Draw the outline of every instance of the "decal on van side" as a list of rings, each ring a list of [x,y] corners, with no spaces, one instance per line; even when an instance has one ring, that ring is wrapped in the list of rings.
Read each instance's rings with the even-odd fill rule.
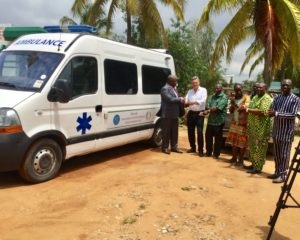
[[[118,125],[120,121],[120,115],[118,114],[114,116],[113,119],[113,123],[114,125]]]
[[[61,40],[47,39],[27,39],[23,40],[20,40],[14,43],[16,45],[48,45],[57,46],[61,47],[66,41]]]
[[[131,126],[136,125],[150,123],[154,121],[155,113],[154,115],[155,109],[140,109],[138,110],[134,110],[118,112],[119,113],[113,112],[109,113],[108,116],[108,127],[109,129],[119,127]]]
[[[76,128],[77,132],[81,131],[82,136],[83,135],[86,134],[86,130],[90,130],[92,126],[90,123],[92,121],[92,117],[90,116],[87,117],[87,113],[85,111],[82,115],[82,117],[79,116],[77,119],[77,121],[79,124]]]

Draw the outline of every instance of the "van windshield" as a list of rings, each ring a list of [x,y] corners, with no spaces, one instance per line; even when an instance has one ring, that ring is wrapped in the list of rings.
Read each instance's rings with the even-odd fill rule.
[[[64,56],[65,55],[58,53],[54,53],[31,51],[5,51],[0,53],[0,89],[12,89],[38,92],[41,91],[44,86]]]

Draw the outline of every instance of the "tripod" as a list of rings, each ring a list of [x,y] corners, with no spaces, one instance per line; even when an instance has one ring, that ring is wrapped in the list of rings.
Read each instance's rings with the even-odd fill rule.
[[[279,197],[274,214],[271,216],[268,224],[270,225],[270,229],[266,240],[270,240],[273,231],[278,217],[281,210],[281,209],[288,208],[300,208],[300,205],[296,200],[291,194],[291,190],[295,179],[298,172],[300,172],[300,141],[299,141],[297,146],[292,160],[289,169],[287,176],[287,178],[284,183],[282,187],[282,191]],[[288,198],[291,198],[296,205],[286,205]]]

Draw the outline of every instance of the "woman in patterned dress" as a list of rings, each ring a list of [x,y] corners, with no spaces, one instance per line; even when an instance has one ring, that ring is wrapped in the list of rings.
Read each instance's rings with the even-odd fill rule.
[[[230,99],[229,111],[232,115],[232,117],[229,129],[228,135],[226,139],[226,143],[232,145],[232,157],[231,162],[238,166],[243,166],[243,160],[246,148],[247,148],[247,118],[248,114],[245,109],[248,107],[250,99],[248,95],[243,94],[243,89],[241,84],[234,84],[234,90],[235,94]]]

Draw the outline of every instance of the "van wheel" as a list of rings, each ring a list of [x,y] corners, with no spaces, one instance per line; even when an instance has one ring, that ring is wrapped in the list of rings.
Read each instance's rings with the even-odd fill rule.
[[[154,147],[160,147],[162,144],[162,131],[161,127],[160,122],[158,122],[155,127],[153,134],[150,140],[150,144]]]
[[[59,145],[54,140],[48,139],[41,139],[33,144],[27,153],[25,158],[19,170],[21,177],[28,181],[32,183],[36,183],[43,182],[49,180],[53,178],[57,175],[62,163],[62,151]]]

